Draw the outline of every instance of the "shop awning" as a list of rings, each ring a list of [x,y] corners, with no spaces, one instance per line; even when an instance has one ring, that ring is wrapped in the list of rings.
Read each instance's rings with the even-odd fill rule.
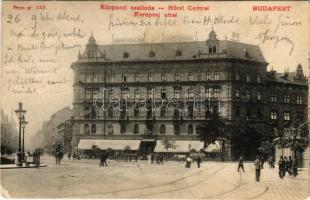
[[[140,140],[113,140],[87,139],[81,139],[78,145],[78,149],[81,150],[92,149],[92,148],[94,145],[103,150],[110,148],[113,150],[126,150],[124,149],[133,150],[139,150]]]
[[[174,148],[169,148],[168,151],[171,152],[189,152],[189,149],[194,149],[197,151],[199,151],[202,147],[203,149],[203,142],[199,141],[180,140],[178,140],[173,143]],[[167,151],[164,146],[162,142],[162,140],[158,140],[156,144],[156,146],[154,151],[157,152],[165,152]]]

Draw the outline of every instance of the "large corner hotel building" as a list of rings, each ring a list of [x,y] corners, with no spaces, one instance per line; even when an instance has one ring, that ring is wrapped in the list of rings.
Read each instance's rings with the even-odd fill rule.
[[[235,41],[221,40],[217,38],[216,34],[212,29],[206,41],[183,42],[175,43],[158,43],[98,45],[94,37],[90,37],[85,50],[71,66],[74,71],[73,126],[73,150],[82,149],[91,149],[92,145],[96,145],[102,149],[111,148],[121,150],[129,146],[131,150],[137,150],[144,153],[165,151],[160,140],[167,137],[175,141],[176,148],[169,151],[182,152],[188,152],[190,148],[200,149],[203,145],[200,141],[195,129],[198,123],[208,121],[208,110],[215,111],[224,119],[231,124],[243,121],[263,134],[268,138],[273,138],[285,132],[293,121],[307,121],[307,105],[308,91],[307,80],[303,73],[302,66],[298,65],[295,72],[280,74],[274,71],[267,71],[267,62],[258,46]],[[173,96],[181,102],[184,108],[179,111],[174,111],[165,108],[154,110],[149,106],[151,101],[147,101],[147,105],[145,110],[138,109],[135,103],[140,98],[153,99],[164,99],[164,105],[168,104],[168,98]],[[105,105],[112,101],[113,97],[119,97],[127,100],[127,111],[106,108],[106,111],[95,109],[93,105],[93,97],[102,94],[104,90]],[[234,151],[227,142],[225,149],[225,159],[232,159],[231,154]],[[197,101],[194,110],[192,101],[193,97]]]

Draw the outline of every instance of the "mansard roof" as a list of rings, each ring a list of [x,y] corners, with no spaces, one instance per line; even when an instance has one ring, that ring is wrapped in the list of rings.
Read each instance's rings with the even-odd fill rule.
[[[89,59],[89,47],[87,47],[83,54],[79,58],[79,62],[86,62],[101,61],[110,62],[133,61],[158,61],[181,60],[187,60],[221,58],[234,58],[267,63],[261,51],[259,46],[255,45],[247,44],[235,41],[225,40],[219,40],[216,44],[216,53],[209,53],[209,47],[206,41],[177,42],[157,43],[126,44],[99,45],[94,47],[96,52],[93,55],[98,59]]]

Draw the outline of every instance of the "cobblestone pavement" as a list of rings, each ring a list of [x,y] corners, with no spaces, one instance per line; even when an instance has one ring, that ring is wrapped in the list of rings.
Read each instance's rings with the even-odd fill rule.
[[[60,166],[56,166],[53,159],[49,157],[45,157],[41,160],[49,166],[44,168],[14,169],[7,169],[1,170],[1,190],[2,195],[19,198],[19,197],[34,198],[58,198],[62,197],[71,198],[131,198],[154,199],[170,198],[177,199],[183,198],[190,199],[271,199],[306,199],[309,194],[309,171],[300,171],[299,176],[295,178],[287,176],[282,181],[278,176],[278,169],[270,169],[266,166],[262,171],[261,176],[261,182],[255,182],[254,166],[253,163],[245,163],[245,173],[241,172],[237,173],[237,163],[206,162],[202,163],[201,168],[197,168],[197,164],[193,163],[190,169],[184,167],[184,163],[171,161],[162,165],[150,164],[145,161],[132,162],[132,163],[108,161],[108,167],[100,169],[98,160],[79,160],[73,161],[64,159]]]

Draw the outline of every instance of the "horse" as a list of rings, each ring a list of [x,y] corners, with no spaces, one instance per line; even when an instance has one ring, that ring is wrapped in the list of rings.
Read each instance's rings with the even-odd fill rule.
[[[59,152],[56,152],[55,156],[56,162],[56,166],[57,164],[60,165],[60,162],[63,157],[63,152],[61,151],[57,151]]]

